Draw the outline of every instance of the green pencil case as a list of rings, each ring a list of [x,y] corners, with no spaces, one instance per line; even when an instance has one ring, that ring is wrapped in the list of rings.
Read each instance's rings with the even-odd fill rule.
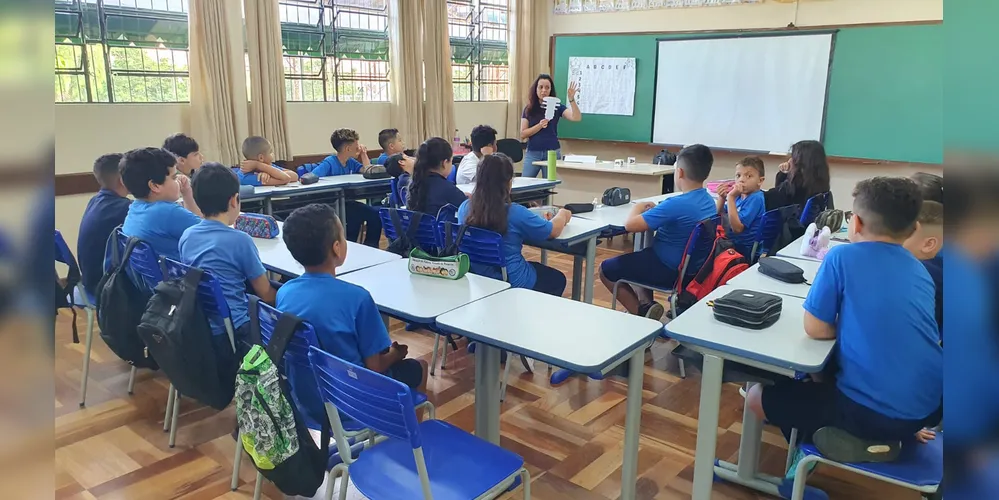
[[[447,279],[456,280],[462,278],[468,271],[470,267],[470,262],[467,254],[461,253],[452,256],[436,257],[429,254],[418,248],[414,248],[410,253],[409,260],[409,271],[414,274]]]

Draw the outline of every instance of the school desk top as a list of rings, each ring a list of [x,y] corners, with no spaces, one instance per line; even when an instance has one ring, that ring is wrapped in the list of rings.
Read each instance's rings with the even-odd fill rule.
[[[811,285],[815,278],[821,263],[816,261],[778,257],[771,257],[786,261],[802,269],[804,277],[808,284],[794,284],[786,283],[762,274],[759,270],[759,263],[754,265],[728,282],[729,285],[737,288],[762,291],[773,294],[787,295],[804,299],[807,295]]]
[[[279,234],[277,238],[269,239],[253,238],[261,260],[266,269],[283,275],[295,277],[299,276],[305,272],[303,266],[292,257],[283,240],[283,234]],[[345,263],[337,269],[338,276],[369,267],[400,259],[398,255],[356,243],[347,241],[347,257]],[[283,232],[283,222],[278,222],[279,227]]]
[[[561,183],[560,180],[551,181],[547,179],[535,178],[513,177],[512,193],[518,193],[532,191],[539,191],[552,188]],[[474,191],[475,183],[469,183],[467,184],[459,184],[457,187],[464,193],[469,194]]]
[[[666,165],[646,163],[639,163],[627,164],[626,162],[621,166],[615,166],[614,161],[598,161],[594,163],[572,162],[561,160],[556,162],[556,170],[561,169],[578,170],[607,173],[611,173],[631,175],[660,176],[673,173],[676,168],[672,165]],[[546,166],[548,161],[536,161],[532,163],[537,166]]]

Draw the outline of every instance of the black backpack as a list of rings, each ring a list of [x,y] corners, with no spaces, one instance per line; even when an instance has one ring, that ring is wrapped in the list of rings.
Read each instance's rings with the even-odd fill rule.
[[[399,255],[404,258],[407,258],[412,250],[418,246],[417,241],[417,235],[423,214],[419,212],[414,211],[410,220],[410,224],[406,231],[402,231],[403,225],[398,209],[390,208],[388,211],[393,224],[398,234],[396,239],[389,243],[386,251]]]
[[[63,282],[60,282],[57,273],[55,283],[55,313],[58,314],[58,309],[68,308],[72,313],[73,318],[72,323],[72,338],[74,343],[80,343],[77,324],[77,313],[74,304],[74,291],[81,279],[81,273],[78,265],[75,261],[71,260],[67,263],[68,269],[67,275]]]
[[[196,268],[191,268],[184,277],[165,280],[157,285],[138,327],[138,334],[178,392],[213,408],[221,410],[227,407],[233,398],[236,366],[232,347],[228,342],[217,350],[212,341],[212,331],[208,320],[197,298],[197,291],[203,272]]]
[[[652,163],[662,165],[675,165],[677,159],[676,155],[670,152],[665,149],[663,149],[654,156]]]
[[[134,247],[142,241],[134,237],[129,238],[123,254],[119,255],[118,231],[114,231],[111,236],[112,254],[112,269],[103,276],[98,285],[96,299],[97,319],[102,339],[117,356],[135,367],[157,369],[157,363],[149,354],[137,333],[137,328],[141,320],[146,304],[144,296],[133,283],[127,272],[129,260]]]

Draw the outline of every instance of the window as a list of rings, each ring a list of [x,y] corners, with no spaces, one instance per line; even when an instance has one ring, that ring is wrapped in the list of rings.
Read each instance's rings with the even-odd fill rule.
[[[105,102],[114,103],[155,102],[189,102],[188,41],[188,0],[55,0],[55,103]]]
[[[455,101],[506,101],[509,95],[508,0],[448,0],[448,17],[450,41],[452,53],[452,75]]]
[[[279,0],[282,34],[287,101],[389,101],[388,18],[386,0]]]

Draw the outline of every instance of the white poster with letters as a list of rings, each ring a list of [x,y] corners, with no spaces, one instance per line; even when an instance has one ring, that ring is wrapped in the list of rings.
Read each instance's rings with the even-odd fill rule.
[[[576,98],[578,106],[583,114],[621,115],[629,116],[633,115],[636,84],[636,58],[596,57],[569,57],[569,81],[578,83],[579,89]]]

